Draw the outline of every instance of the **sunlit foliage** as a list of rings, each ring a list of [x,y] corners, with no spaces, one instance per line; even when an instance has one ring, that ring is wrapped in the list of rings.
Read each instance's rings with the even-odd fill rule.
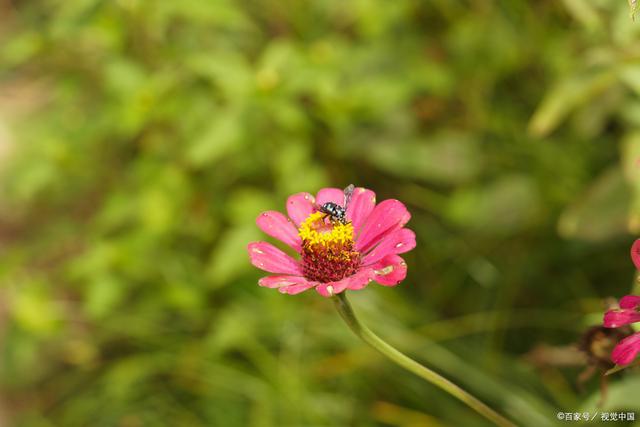
[[[397,289],[373,287],[350,295],[355,307],[381,336],[447,375],[524,426],[555,425],[555,412],[592,410],[598,398],[595,379],[580,393],[575,383],[584,366],[556,366],[565,359],[542,357],[550,346],[570,346],[589,325],[600,323],[604,297],[628,294],[633,274],[627,248],[640,231],[640,25],[631,20],[627,2],[610,0],[471,2],[400,0],[317,1],[8,0],[0,3],[0,406],[1,424],[24,426],[393,426],[432,425],[484,426],[486,422],[447,395],[394,367],[354,339],[325,299],[311,292],[294,298],[257,287],[258,272],[247,262],[246,243],[263,238],[253,223],[259,211],[282,208],[288,194],[353,183],[377,190],[379,200],[394,197],[408,204],[419,246],[406,257],[410,275]],[[640,376],[630,372],[613,378],[607,407],[639,411]]]

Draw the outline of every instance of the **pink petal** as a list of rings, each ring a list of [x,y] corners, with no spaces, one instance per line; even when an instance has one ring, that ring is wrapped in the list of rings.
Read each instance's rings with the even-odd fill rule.
[[[640,296],[632,295],[627,295],[620,299],[620,300],[619,304],[621,309],[630,309],[634,310],[639,308],[640,306]]]
[[[373,280],[374,276],[373,269],[369,268],[364,268],[350,278],[351,279],[347,285],[347,288],[351,290],[359,290],[364,288]]]
[[[258,282],[260,286],[271,288],[277,288],[282,293],[293,295],[300,293],[317,285],[317,282],[309,282],[304,277],[296,276],[269,276],[261,278]]]
[[[311,283],[307,283],[305,284],[301,284],[285,287],[280,288],[278,289],[280,293],[291,295],[296,295],[307,290],[317,285],[312,283]]]
[[[633,244],[631,248],[631,257],[634,264],[636,268],[640,270],[640,239],[637,239]]]
[[[608,328],[617,328],[631,323],[640,322],[640,313],[633,310],[626,310],[610,310],[606,312],[604,316],[603,325]]]
[[[370,268],[373,270],[373,280],[384,286],[395,286],[401,283],[405,279],[407,272],[407,266],[403,259],[397,255],[388,255]]]
[[[626,365],[631,363],[636,357],[640,351],[640,333],[636,333],[619,342],[612,352],[611,357],[612,361],[618,365]]]
[[[325,297],[332,297],[332,296],[342,292],[346,289],[347,285],[347,280],[343,278],[343,280],[336,282],[322,283],[316,287],[316,291],[321,295]]]
[[[416,247],[415,234],[411,229],[401,228],[390,233],[370,252],[364,256],[362,264],[365,265],[369,265],[378,261],[388,255],[404,253]]]
[[[372,269],[362,269],[353,275],[336,282],[323,283],[317,286],[316,289],[319,294],[325,297],[330,297],[342,292],[346,289],[357,290],[364,288],[372,279]]]
[[[296,228],[290,220],[282,213],[275,211],[268,211],[260,214],[256,220],[258,227],[265,233],[285,243],[297,251],[300,251],[301,241]]]
[[[344,191],[336,188],[323,188],[317,193],[316,200],[317,205],[320,206],[328,202],[332,202],[342,206],[344,202]]]
[[[248,250],[251,262],[255,266],[267,272],[297,275],[302,275],[302,270],[299,263],[291,257],[269,243],[265,242],[253,242],[248,245]]]
[[[408,222],[411,216],[404,205],[400,201],[393,199],[389,199],[382,202],[375,207],[363,226],[356,240],[356,250],[362,253],[366,252],[380,241],[384,237],[393,231],[402,227]]]
[[[311,194],[304,192],[301,193],[298,193],[291,196],[287,199],[287,211],[288,215],[293,221],[297,228],[315,209],[315,199]]]
[[[376,197],[374,192],[358,186],[354,191],[347,208],[346,219],[351,222],[357,235],[360,229],[369,215],[370,215],[375,206]]]

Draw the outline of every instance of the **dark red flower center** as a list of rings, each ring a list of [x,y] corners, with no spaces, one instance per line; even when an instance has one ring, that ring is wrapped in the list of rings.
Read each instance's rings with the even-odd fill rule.
[[[322,212],[317,212],[310,215],[301,225],[299,229],[299,234],[302,239],[302,264],[304,277],[310,280],[325,283],[338,281],[356,273],[361,261],[359,252],[354,249],[353,228],[352,224],[331,223]]]

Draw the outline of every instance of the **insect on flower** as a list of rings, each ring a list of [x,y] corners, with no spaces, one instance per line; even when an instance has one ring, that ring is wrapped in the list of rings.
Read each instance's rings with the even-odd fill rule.
[[[344,202],[342,206],[341,206],[334,202],[327,202],[318,208],[319,211],[326,214],[330,217],[331,221],[337,221],[343,224],[346,224],[346,211],[352,195],[355,188],[353,184],[351,184],[344,189]]]
[[[299,260],[294,258],[267,242],[253,242],[248,245],[249,256],[253,265],[275,275],[264,277],[258,281],[260,286],[278,289],[281,293],[296,294],[312,288],[325,297],[330,297],[347,289],[354,290],[362,289],[373,281],[385,286],[394,286],[405,280],[407,269],[406,262],[398,255],[415,248],[415,233],[404,227],[411,217],[403,203],[394,199],[385,200],[376,205],[375,194],[370,190],[350,185],[343,190],[332,188],[321,189],[315,197],[308,193],[300,193],[290,196],[286,202],[288,217],[278,211],[267,211],[258,216],[256,223],[263,232],[287,244],[299,254]]]

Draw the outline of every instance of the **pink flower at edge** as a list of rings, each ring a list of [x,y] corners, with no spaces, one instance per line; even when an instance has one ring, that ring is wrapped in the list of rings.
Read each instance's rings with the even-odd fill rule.
[[[603,321],[603,326],[609,328],[617,328],[637,322],[640,322],[640,313],[638,310],[640,307],[640,296],[630,295],[626,295],[619,302],[619,308],[609,310],[605,313]],[[611,357],[612,361],[618,365],[626,365],[632,362],[640,351],[640,333],[636,333],[621,340],[612,351]]]
[[[616,328],[638,322],[640,322],[640,296],[634,295],[627,295],[619,300],[619,308],[608,310],[604,315],[603,326],[609,328]],[[632,363],[640,352],[640,332],[629,336],[620,341],[613,350],[611,356],[612,361],[618,365],[626,365]],[[640,239],[636,239],[631,248],[631,258],[637,269],[640,269]]]
[[[628,295],[620,300],[619,304],[620,308],[618,309],[612,309],[607,311],[604,316],[603,325],[608,328],[616,328],[636,322],[640,322],[640,313],[637,308],[640,307],[640,296]]]
[[[640,270],[640,239],[637,239],[633,244],[631,248],[631,257],[636,269]]]
[[[626,365],[632,363],[640,351],[640,332],[638,332],[621,340],[612,351],[611,357],[612,361],[618,365]]]
[[[396,286],[406,278],[407,265],[399,255],[416,247],[415,234],[403,226],[410,220],[410,215],[403,203],[394,199],[385,200],[376,205],[375,194],[370,190],[358,187],[354,189],[346,210],[345,221],[340,222],[319,211],[319,207],[328,202],[332,202],[342,206],[344,202],[344,191],[336,188],[322,188],[315,197],[308,193],[298,193],[289,197],[286,205],[288,217],[278,211],[267,211],[258,216],[256,223],[262,231],[288,245],[299,254],[299,260],[294,258],[267,242],[252,242],[247,246],[252,265],[275,275],[264,277],[258,281],[260,286],[277,289],[282,293],[293,295],[314,288],[323,296],[330,297],[346,290],[361,290],[374,280],[383,286]]]

